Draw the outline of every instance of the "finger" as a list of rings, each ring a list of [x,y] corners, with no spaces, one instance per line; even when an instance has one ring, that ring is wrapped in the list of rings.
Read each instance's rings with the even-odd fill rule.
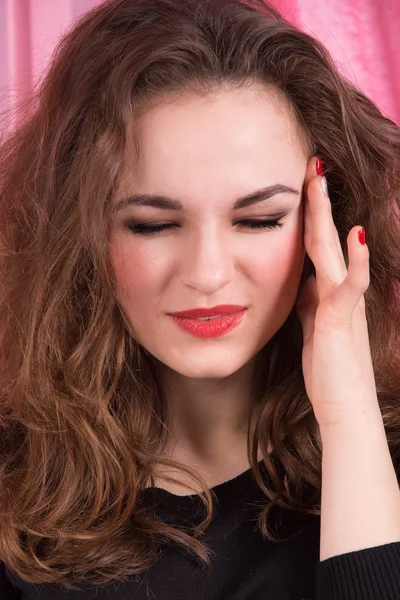
[[[342,283],[347,275],[347,268],[337,231],[333,218],[330,197],[324,193],[322,186],[322,177],[317,175],[311,177],[307,187],[308,209],[307,217],[308,221],[308,247],[307,251],[315,266],[317,277],[317,284],[321,302],[327,297],[332,294],[336,287]]]
[[[309,162],[306,170],[306,174],[304,183],[303,188],[303,197],[306,198],[307,190],[308,185],[312,178],[315,177],[316,171],[316,165],[317,157],[312,157]],[[308,247],[312,246],[311,245],[311,239],[312,227],[311,218],[308,201],[304,201],[304,211],[305,233],[305,237],[310,240]],[[338,232],[333,219],[332,208],[330,197],[329,199],[329,205],[331,209],[331,216],[332,220],[333,232],[337,250],[339,256],[343,256],[343,251]],[[328,195],[329,198],[329,192]]]
[[[305,248],[308,254],[310,254],[311,250],[312,234],[312,219],[309,206],[309,202],[305,200],[304,205],[304,236]],[[344,259],[343,252],[338,232],[336,227],[334,223],[332,214],[331,212],[331,216],[333,225],[333,234],[337,253]],[[305,198],[306,191],[304,191],[304,196]],[[345,260],[344,262],[346,267]]]
[[[311,217],[312,238],[311,243],[312,258],[315,265],[319,270],[321,275],[326,279],[330,279],[339,283],[343,280],[347,273],[346,265],[341,247],[338,252],[337,240],[338,234],[333,219],[331,204],[329,197],[322,191],[322,177],[316,176],[311,179],[308,187],[309,191],[309,209]]]
[[[368,288],[370,283],[369,252],[367,244],[363,245],[359,242],[358,233],[362,228],[358,226],[352,229],[349,234],[347,239],[347,243],[349,255],[349,265],[347,275],[345,279],[335,291],[332,295],[330,301],[330,314],[335,326],[339,329],[348,330],[351,324],[354,311],[361,304],[363,309],[365,305],[363,295]]]

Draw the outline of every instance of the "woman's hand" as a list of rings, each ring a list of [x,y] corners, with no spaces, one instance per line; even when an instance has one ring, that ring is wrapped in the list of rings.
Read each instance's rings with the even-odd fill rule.
[[[361,245],[358,234],[363,229],[359,224],[351,229],[347,238],[349,265],[345,262],[336,227],[333,221],[330,200],[323,190],[321,177],[317,173],[317,157],[312,157],[308,163],[305,182],[304,216],[305,228],[305,249],[315,267],[316,276],[310,276],[300,291],[296,305],[296,311],[300,320],[303,332],[302,366],[306,390],[320,427],[343,422],[356,417],[361,412],[379,410],[365,312],[364,292],[369,287],[369,251],[367,245]]]
[[[299,292],[296,310],[302,325],[304,339],[302,362],[306,390],[320,428],[322,444],[322,471],[320,560],[324,561],[335,556],[400,541],[400,493],[396,474],[389,450],[377,396],[371,355],[363,294],[369,285],[369,252],[367,246],[360,243],[358,233],[362,227],[358,225],[351,229],[347,237],[349,264],[347,268],[332,215],[330,201],[323,191],[320,177],[316,175],[316,160],[313,156],[307,167],[305,186],[305,248],[315,266],[316,276],[311,276]],[[354,589],[359,589],[359,571],[353,570]],[[331,585],[324,580],[325,574],[325,568],[319,572],[322,585]],[[370,585],[377,583],[372,576]],[[370,584],[364,579],[365,586]]]

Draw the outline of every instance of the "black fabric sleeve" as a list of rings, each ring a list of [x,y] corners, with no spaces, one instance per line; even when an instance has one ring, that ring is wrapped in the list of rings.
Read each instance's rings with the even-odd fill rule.
[[[16,600],[21,597],[19,592],[14,587],[7,577],[6,574],[4,562],[0,561],[0,600]]]
[[[391,543],[335,556],[318,563],[316,567],[316,580],[317,600],[400,600],[400,542]]]

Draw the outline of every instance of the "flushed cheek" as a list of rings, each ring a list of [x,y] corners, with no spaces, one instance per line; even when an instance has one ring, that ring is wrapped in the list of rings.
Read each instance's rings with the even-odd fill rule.
[[[162,273],[160,267],[159,261],[152,259],[138,248],[132,248],[132,245],[128,245],[119,243],[110,244],[110,254],[114,272],[117,282],[117,299],[132,323],[145,324],[146,316],[153,314],[159,297],[159,290],[162,280]]]
[[[282,235],[282,238],[276,238],[273,243],[261,245],[252,245],[251,252],[247,255],[246,260],[252,273],[252,277],[255,278],[260,285],[269,285],[275,282],[275,287],[280,288],[279,284],[282,284],[293,277],[301,267],[304,253],[304,249],[298,235]]]
[[[253,298],[254,306],[254,331],[259,340],[258,347],[262,347],[278,330],[287,319],[294,305],[300,281],[304,256],[304,249],[295,237],[287,236],[281,243],[268,246],[262,251],[252,256],[250,274],[252,282],[251,291],[255,294]]]

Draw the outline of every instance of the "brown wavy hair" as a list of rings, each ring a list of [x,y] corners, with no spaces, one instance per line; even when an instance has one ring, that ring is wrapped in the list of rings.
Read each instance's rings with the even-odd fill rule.
[[[116,302],[116,285],[107,242],[113,200],[121,176],[128,135],[142,110],[166,98],[188,91],[206,95],[225,85],[240,88],[260,82],[286,100],[306,137],[309,153],[323,158],[334,218],[347,261],[347,234],[354,225],[365,226],[370,254],[370,285],[364,296],[380,407],[394,464],[397,470],[400,456],[399,282],[400,278],[400,131],[398,125],[383,115],[374,103],[339,73],[330,55],[320,42],[292,25],[263,0],[116,0],[104,3],[84,15],[59,43],[46,73],[27,102],[16,110],[18,126],[1,140],[0,159],[0,374],[1,380],[0,441],[0,559],[21,578],[32,583],[56,583],[75,590],[79,581],[101,584],[147,571],[159,558],[164,544],[175,544],[195,555],[204,566],[211,564],[212,552],[199,538],[213,518],[214,494],[196,472],[164,454],[168,433],[168,408],[153,357],[134,339],[125,316]],[[301,364],[302,332],[295,310],[259,354],[254,389],[255,420],[249,420],[247,450],[251,468],[266,498],[258,517],[263,537],[281,542],[266,519],[274,506],[306,515],[320,515],[321,475],[321,442],[318,426],[305,390]],[[173,467],[191,478],[205,508],[205,520],[191,529],[166,523],[157,514],[144,490],[154,484],[157,468]],[[316,270],[307,255],[301,283]],[[263,478],[256,458],[260,448],[269,478]]]

